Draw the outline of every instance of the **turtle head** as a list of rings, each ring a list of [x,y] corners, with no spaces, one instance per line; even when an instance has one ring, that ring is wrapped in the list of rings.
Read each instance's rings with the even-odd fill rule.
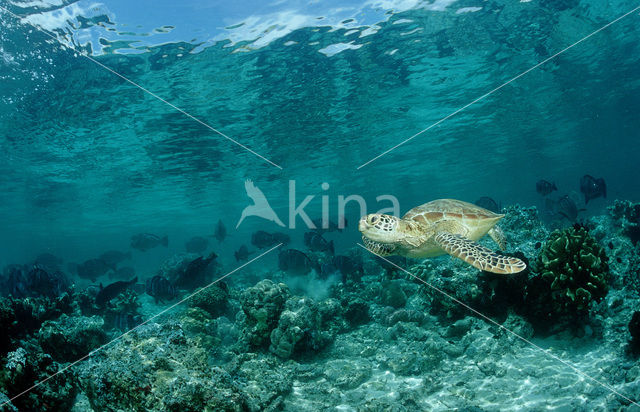
[[[382,255],[391,255],[396,247],[396,243],[403,238],[397,231],[400,219],[393,216],[382,214],[370,214],[361,218],[359,225],[359,229],[363,236],[363,240],[366,247],[375,253]]]

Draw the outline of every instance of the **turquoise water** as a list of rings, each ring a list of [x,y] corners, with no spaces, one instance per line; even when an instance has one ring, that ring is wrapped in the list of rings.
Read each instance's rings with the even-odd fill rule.
[[[403,212],[427,199],[453,196],[473,201],[484,194],[506,202],[534,203],[538,198],[532,187],[542,177],[577,191],[579,177],[586,173],[607,178],[611,197],[637,199],[638,181],[633,178],[638,157],[637,134],[637,14],[633,14],[360,170],[355,168],[420,131],[633,8],[634,2],[564,2],[561,8],[553,2],[480,5],[481,11],[456,13],[468,4],[453,3],[441,10],[418,7],[396,13],[391,5],[373,34],[362,36],[369,27],[357,25],[358,17],[347,27],[302,27],[252,50],[255,41],[219,41],[205,48],[184,40],[140,48],[137,54],[118,54],[119,42],[108,39],[95,59],[276,163],[280,171],[90,61],[62,48],[46,36],[3,12],[2,119],[2,198],[0,216],[8,223],[15,254],[25,252],[27,244],[44,246],[54,239],[90,238],[130,231],[131,226],[177,230],[211,224],[219,217],[236,221],[245,202],[242,184],[246,177],[255,180],[274,202],[286,208],[287,180],[295,179],[307,195],[319,192],[322,181],[330,183],[332,196],[354,194],[372,197],[389,193],[400,198]],[[118,32],[135,23],[146,25],[141,13],[120,26],[116,17],[107,27]],[[70,19],[55,30],[69,30],[81,39],[87,29]],[[319,51],[341,42],[359,48],[328,56]],[[15,14],[34,11],[8,5]],[[177,25],[166,15],[165,25]]]
[[[211,241],[229,271],[234,268],[233,252],[257,230],[282,230],[277,225],[252,216],[236,229],[242,210],[250,203],[243,184],[249,178],[261,189],[280,218],[288,224],[290,181],[295,181],[298,205],[306,195],[315,195],[305,210],[314,219],[322,214],[322,195],[327,197],[331,216],[337,214],[338,196],[358,195],[367,201],[367,213],[389,205],[375,196],[392,195],[398,199],[401,215],[414,206],[439,198],[456,198],[472,202],[487,195],[504,205],[544,206],[534,184],[541,178],[557,183],[560,192],[580,199],[579,180],[585,173],[607,180],[607,198],[591,201],[581,217],[604,215],[613,198],[640,202],[640,182],[637,178],[640,153],[640,17],[638,10],[527,73],[523,73],[638,6],[635,1],[381,1],[337,3],[284,2],[229,5],[192,1],[181,3],[141,1],[133,5],[109,0],[96,5],[86,1],[43,2],[1,1],[0,24],[0,265],[28,262],[44,250],[71,262],[85,261],[108,249],[128,249],[130,236],[143,232],[169,236],[169,246],[137,255],[136,267],[143,278],[152,275],[162,261],[184,250],[184,242],[194,235],[212,235],[218,220],[224,221],[230,236],[221,246]],[[341,252],[351,249],[361,237],[355,227],[361,213],[353,202],[346,209],[348,228],[334,241]],[[422,134],[367,164],[372,159],[427,128]],[[176,107],[223,133],[229,140],[181,112]],[[481,97],[478,101],[439,123],[434,124]],[[230,141],[241,143],[268,161]],[[298,218],[296,236],[305,222]]]

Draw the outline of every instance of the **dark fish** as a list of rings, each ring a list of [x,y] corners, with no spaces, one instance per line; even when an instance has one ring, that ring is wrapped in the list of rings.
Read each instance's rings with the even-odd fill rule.
[[[27,282],[21,267],[17,265],[13,265],[7,269],[5,267],[4,279],[3,284],[3,288],[6,294],[14,297],[15,298],[24,298],[28,296],[29,292],[27,286]]]
[[[484,196],[475,201],[476,205],[491,211],[495,213],[500,213],[501,208],[495,200],[489,197],[485,196]]]
[[[247,247],[248,246],[243,245],[234,253],[237,262],[238,261],[247,261],[249,255],[255,253],[255,251],[249,251]]]
[[[539,180],[536,184],[536,192],[543,196],[546,196],[553,192],[558,190],[555,184],[556,183],[552,183],[545,180]]]
[[[43,296],[53,298],[59,296],[67,290],[70,284],[70,283],[66,276],[61,271],[49,272],[36,265],[30,270],[26,276],[26,287],[30,296]]]
[[[321,233],[311,231],[313,232],[306,232],[304,235],[304,242],[307,247],[312,251],[327,252],[333,255],[335,251],[334,248],[334,241],[328,241],[322,237]]]
[[[109,273],[109,278],[112,279],[118,279],[122,280],[125,279],[129,279],[134,276],[135,276],[135,269],[132,267],[121,267],[112,272]]]
[[[226,238],[227,232],[226,228],[222,221],[220,219],[217,224],[216,228],[214,232],[214,237],[220,242],[221,242]]]
[[[322,263],[320,267],[320,278],[322,279],[326,279],[331,276],[337,273],[340,273],[340,270],[332,263]]]
[[[138,250],[143,251],[154,248],[161,245],[168,248],[168,236],[160,237],[154,234],[142,233],[143,234],[138,234],[131,237],[131,247]]]
[[[126,252],[126,253],[114,250],[104,252],[99,258],[104,261],[104,262],[115,270],[119,263],[125,260],[131,260],[132,257],[131,252]]]
[[[362,263],[348,256],[338,255],[333,258],[332,263],[341,273],[343,282],[346,282],[347,279],[353,279],[358,280],[362,277],[363,271]]]
[[[580,181],[580,191],[584,194],[585,200],[585,204],[587,204],[589,200],[597,198],[602,197],[606,198],[606,184],[603,178],[599,178],[597,179],[589,175],[584,175]]]
[[[578,214],[578,209],[574,201],[567,195],[566,195],[558,200],[557,205],[557,213],[558,213],[566,218],[571,221],[576,221]]]
[[[272,238],[274,241],[274,245],[276,244],[280,244],[287,245],[290,241],[290,236],[286,234],[279,232],[275,232],[272,234]]]
[[[96,296],[95,304],[99,306],[103,307],[109,302],[117,296],[128,288],[134,285],[138,281],[137,277],[136,277],[130,281],[118,281],[110,284],[103,288],[101,283],[100,289]]]
[[[265,231],[260,230],[253,233],[251,240],[251,244],[261,249],[268,247],[274,244],[273,238],[271,234]]]
[[[114,328],[124,332],[128,331],[134,328],[139,325],[143,322],[142,316],[134,313],[116,313],[111,322]]]
[[[337,231],[341,232],[347,225],[347,219],[343,217],[342,220],[338,219],[338,223],[334,222],[335,221],[329,220],[325,221],[321,218],[314,219],[312,222],[316,228],[312,230],[320,232],[332,232]]]
[[[45,252],[38,255],[35,259],[34,264],[47,269],[55,271],[56,270],[60,270],[63,260],[50,253]]]
[[[157,275],[152,278],[146,280],[146,293],[151,296],[155,298],[156,303],[160,302],[169,301],[173,299],[177,296],[177,292],[175,288],[167,278]]]
[[[112,270],[112,267],[105,262],[101,259],[90,259],[81,264],[77,266],[77,273],[79,277],[93,281],[95,281],[99,277],[103,275]]]
[[[210,264],[218,257],[213,251],[207,258],[202,257],[202,256],[195,259],[188,264],[184,272],[180,274],[174,283],[174,287],[189,289],[194,289],[198,287],[206,285],[208,282],[209,271],[207,270]]]
[[[278,257],[279,259],[279,269],[293,275],[304,275],[308,273],[313,269],[317,269],[317,265],[304,253],[295,249],[281,250]]]
[[[289,236],[283,233],[276,232],[272,234],[264,231],[256,231],[252,235],[251,243],[255,246],[261,249],[267,248],[281,243],[284,244],[288,244],[290,240]]]
[[[192,253],[201,254],[207,249],[209,242],[205,237],[197,236],[192,238],[184,244],[187,252]]]

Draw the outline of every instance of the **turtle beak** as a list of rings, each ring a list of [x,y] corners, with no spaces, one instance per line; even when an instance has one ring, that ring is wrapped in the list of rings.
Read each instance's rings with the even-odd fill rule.
[[[368,229],[369,226],[366,221],[366,216],[364,216],[360,219],[359,223],[358,228],[360,232],[363,232]]]

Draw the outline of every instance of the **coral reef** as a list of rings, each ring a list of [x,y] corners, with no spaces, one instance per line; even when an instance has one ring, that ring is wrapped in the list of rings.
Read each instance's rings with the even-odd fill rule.
[[[536,244],[539,242],[543,243],[548,236],[549,232],[539,218],[539,213],[536,207],[524,207],[516,204],[508,206],[503,209],[505,216],[498,224],[503,230],[507,236],[507,250],[512,250],[514,244],[526,256],[533,256],[537,253]]]
[[[162,325],[153,323],[140,327],[136,332],[126,336],[116,344],[94,355],[79,367],[78,377],[93,410],[159,410],[170,411],[215,410],[234,411],[257,410],[257,407],[249,407],[250,398],[225,370],[209,365],[205,349],[186,336],[182,328],[178,323],[170,321]]]
[[[478,270],[462,262],[440,259],[438,260],[429,260],[413,266],[409,269],[415,276],[427,283],[430,287],[421,283],[423,286],[420,290],[425,300],[426,308],[432,314],[444,319],[457,320],[469,314],[468,310],[450,298],[452,297],[475,308],[477,302],[483,292],[478,285]],[[447,293],[450,297],[444,296],[441,292]],[[455,270],[451,266],[455,266]]]
[[[592,302],[597,302],[607,295],[609,275],[608,259],[604,250],[588,232],[584,227],[578,225],[564,230],[555,230],[541,250],[536,263],[537,274],[530,279],[527,286],[526,298],[527,306],[532,314],[531,318],[538,322],[551,320],[562,314],[571,317],[587,315]]]
[[[380,300],[383,305],[390,306],[397,309],[405,306],[407,299],[407,297],[401,286],[401,282],[396,280],[394,281],[383,281],[381,284],[380,296]]]
[[[361,325],[368,323],[371,319],[369,312],[369,305],[362,298],[356,297],[357,298],[343,300],[343,315],[347,322],[353,327]]]
[[[323,296],[297,295],[295,286],[277,282],[288,278],[278,271],[260,273],[275,277],[248,287],[250,276],[204,289],[161,322],[144,325],[6,406],[4,410],[70,410],[75,399],[75,410],[208,410],[253,411],[346,409],[407,410],[490,410],[505,402],[514,408],[556,407],[580,411],[591,400],[618,403],[565,371],[564,366],[520,340],[532,338],[542,322],[557,325],[552,343],[586,374],[601,370],[604,378],[633,398],[640,392],[640,367],[625,351],[625,342],[634,356],[640,354],[640,310],[640,294],[622,271],[640,268],[640,256],[620,227],[621,217],[596,216],[581,226],[549,233],[538,221],[536,208],[508,207],[503,226],[519,258],[537,257],[530,270],[507,276],[483,273],[459,260],[446,257],[403,262],[422,282],[364,256],[358,281],[326,282]],[[60,369],[58,362],[74,361],[106,341],[107,336],[139,324],[140,316],[158,310],[151,297],[126,290],[101,310],[94,305],[95,289],[53,298],[0,299],[0,326],[10,331],[1,343],[4,367],[0,373],[0,400],[9,398]],[[529,379],[532,396],[508,397]],[[582,362],[571,357],[576,344],[591,355]],[[510,333],[463,307],[463,302],[514,333]],[[614,272],[618,288],[608,292],[610,272]],[[584,392],[584,398],[562,398],[564,393]],[[559,403],[535,401],[551,393]],[[174,262],[164,269],[179,272],[184,265]],[[567,320],[577,320],[576,327],[567,328]],[[554,376],[552,388],[544,383]],[[357,250],[344,256],[360,256]],[[481,240],[494,249],[490,239]]]
[[[608,262],[611,275],[610,282],[610,286],[615,289],[619,289],[640,290],[640,244],[633,244],[632,240],[627,236],[622,228],[621,220],[613,217],[612,215],[603,215],[589,218],[585,223],[589,228],[589,233],[604,247],[609,258]]]
[[[634,203],[624,200],[615,200],[613,205],[608,207],[609,213],[625,235],[629,237],[635,247],[640,239],[640,203]]]
[[[277,325],[281,313],[290,294],[286,285],[282,283],[277,284],[270,280],[266,279],[247,289],[246,289],[240,298],[242,309],[241,315],[245,316],[239,320],[242,325],[242,332],[241,341],[245,344],[252,348],[262,347],[270,343],[270,336],[271,332]]]
[[[38,330],[43,322],[57,318],[64,313],[71,314],[73,311],[73,299],[67,292],[61,296],[54,299],[46,298],[28,298],[22,299],[6,298],[0,300],[0,327],[3,332],[0,341],[0,355],[16,347],[15,342]]]
[[[249,410],[254,411],[269,411],[273,412],[283,410],[283,404],[286,396],[292,392],[298,366],[294,361],[283,362],[283,360],[271,354],[246,353],[240,355],[224,367],[237,382],[241,383],[242,391],[247,395]],[[309,365],[310,369],[314,369],[313,365]]]
[[[227,305],[229,298],[229,294],[227,286],[223,283],[219,283],[208,286],[190,298],[189,303],[190,307],[198,307],[208,312],[211,316],[216,317],[222,315],[228,309]]]
[[[177,254],[168,259],[162,263],[158,271],[158,274],[168,279],[171,283],[175,283],[179,278],[184,273],[191,262],[201,256],[199,254],[191,253],[183,253],[181,254]]]
[[[101,309],[97,312],[92,312],[98,314],[103,317],[106,330],[114,328],[120,330],[127,330],[135,326],[140,323],[141,318],[138,311],[141,306],[138,296],[133,290],[127,289],[109,302],[105,309]]]
[[[10,400],[7,396],[6,394],[0,392],[0,412],[18,412],[18,409],[12,404]]]
[[[426,317],[424,313],[420,311],[409,309],[399,309],[390,314],[386,316],[385,320],[385,324],[392,326],[399,322],[413,322],[418,324],[422,324],[425,321]]]
[[[105,343],[107,337],[103,328],[104,322],[102,318],[97,316],[90,317],[71,317],[63,314],[58,320],[52,321],[47,321],[43,323],[38,333],[38,341],[43,350],[47,353],[51,354],[56,361],[70,362],[74,361],[86,355],[94,349]]]
[[[0,390],[11,398],[30,388],[37,382],[42,381],[60,370],[61,366],[54,361],[50,355],[35,351],[28,351],[21,347],[7,355],[5,364],[0,373]],[[51,410],[58,411],[66,411],[70,410],[77,392],[77,386],[74,374],[71,370],[65,370],[42,383],[28,392],[14,399],[12,404],[20,410],[37,411]]]
[[[640,311],[635,311],[632,316],[629,322],[628,326],[628,330],[631,338],[630,343],[631,348],[634,353],[640,352]]]
[[[292,297],[286,301],[285,308],[279,318],[277,327],[272,331],[270,336],[271,344],[269,348],[271,352],[282,358],[288,358],[295,354],[303,353],[307,351],[317,351],[321,349],[332,340],[331,335],[325,331],[320,330],[321,324],[321,315],[318,309],[318,305],[309,298],[301,297]]]
[[[341,305],[334,299],[328,299],[318,302],[308,297],[291,296],[288,288],[284,283],[277,284],[269,280],[263,280],[245,291],[240,297],[242,310],[237,317],[237,323],[241,330],[238,350],[268,348],[271,353],[285,359],[320,350],[331,342],[335,333],[346,328],[340,317]]]

